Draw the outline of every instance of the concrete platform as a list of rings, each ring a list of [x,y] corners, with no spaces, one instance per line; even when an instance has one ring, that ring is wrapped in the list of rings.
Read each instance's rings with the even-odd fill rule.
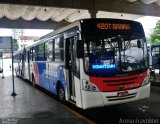
[[[16,77],[15,78],[15,92],[18,94],[15,98],[11,96],[12,92],[12,79],[10,74],[5,72],[5,77],[3,80],[0,73],[0,124],[66,124],[64,123],[71,124],[85,124],[92,123],[84,117],[78,114],[77,114],[54,99],[44,93],[24,82],[20,79]]]

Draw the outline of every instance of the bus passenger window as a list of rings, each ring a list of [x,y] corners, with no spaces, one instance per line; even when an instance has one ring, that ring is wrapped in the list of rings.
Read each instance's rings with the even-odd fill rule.
[[[64,41],[63,37],[59,37],[55,39],[54,51],[55,53],[55,61],[64,61]]]
[[[37,61],[37,46],[36,46],[34,47],[33,48],[33,61]]]
[[[54,41],[50,40],[49,41],[45,43],[45,52],[44,50],[45,54],[44,52],[45,56],[45,60],[49,61],[53,61],[53,42]]]
[[[44,61],[44,43],[43,43],[39,45],[38,46],[38,53],[37,57],[38,61]]]
[[[30,60],[34,61],[33,60],[32,51],[32,48],[30,48]]]
[[[63,61],[64,61],[64,40],[62,36],[60,39],[59,45],[60,53],[60,60]]]

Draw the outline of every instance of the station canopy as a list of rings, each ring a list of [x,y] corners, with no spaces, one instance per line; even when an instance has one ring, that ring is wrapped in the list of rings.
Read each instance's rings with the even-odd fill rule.
[[[80,9],[61,8],[54,7],[50,7],[34,6],[21,5],[1,4],[0,7],[0,18],[5,17],[11,20],[15,20],[19,18],[21,18],[25,20],[30,21],[36,18],[37,19],[41,21],[46,21],[49,19],[50,19],[56,22],[60,22],[60,21],[64,20],[68,22],[73,22],[76,20],[84,18],[90,18],[90,15],[88,10]],[[97,18],[105,18],[103,17],[112,18],[122,18],[122,14],[120,13],[115,13],[113,14],[112,12],[98,11],[97,16]],[[123,14],[123,17],[127,18],[128,17],[135,19],[141,17],[141,15],[137,15]]]
[[[60,22],[60,21],[64,20],[68,22],[73,22],[79,19],[86,18],[90,18],[90,14],[88,10],[86,9],[79,9],[54,7],[29,5],[22,5],[10,4],[6,3],[8,4],[0,4],[0,18],[1,18],[5,17],[11,20],[15,20],[21,18],[27,21],[30,21],[34,19],[37,19],[41,21],[46,21],[50,19],[56,22]],[[144,15],[121,13],[123,12],[116,12],[102,11],[98,11],[96,17],[99,18],[111,18],[130,19],[136,19],[141,17]],[[155,5],[160,6],[160,0],[124,0],[126,1],[132,4],[133,4],[138,1],[146,5],[153,4],[157,4]]]

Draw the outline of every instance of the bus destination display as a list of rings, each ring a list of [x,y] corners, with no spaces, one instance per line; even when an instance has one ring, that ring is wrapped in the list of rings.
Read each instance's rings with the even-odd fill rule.
[[[123,24],[109,23],[105,23],[101,22],[103,23],[98,23],[97,26],[98,29],[103,30],[131,30],[131,25],[129,24]]]

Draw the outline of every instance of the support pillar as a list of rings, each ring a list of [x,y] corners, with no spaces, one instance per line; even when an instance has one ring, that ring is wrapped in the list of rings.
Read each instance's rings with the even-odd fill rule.
[[[96,16],[98,12],[97,10],[89,10],[90,16],[90,18],[96,18]]]

